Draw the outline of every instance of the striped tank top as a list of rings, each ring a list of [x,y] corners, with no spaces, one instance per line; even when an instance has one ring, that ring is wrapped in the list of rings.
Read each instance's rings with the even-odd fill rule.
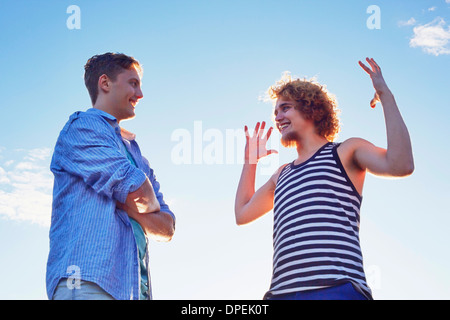
[[[285,166],[279,176],[274,194],[273,265],[273,273],[270,289],[266,294],[265,298],[275,295],[318,289],[337,285],[350,281],[355,288],[371,300],[371,291],[366,282],[359,239],[359,214],[362,199],[347,175],[337,153],[338,144],[330,142],[323,146],[308,160],[298,165],[292,163]]]

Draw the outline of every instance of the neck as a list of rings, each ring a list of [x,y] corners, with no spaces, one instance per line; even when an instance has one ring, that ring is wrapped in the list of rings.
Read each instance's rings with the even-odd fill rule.
[[[304,157],[316,152],[319,149],[329,141],[323,137],[316,134],[312,135],[307,138],[297,141],[297,147],[298,159],[302,159]]]
[[[110,110],[111,109],[106,107],[108,104],[105,103],[100,101],[97,101],[93,106],[93,108],[101,110],[115,117],[118,123],[120,123],[120,119]]]

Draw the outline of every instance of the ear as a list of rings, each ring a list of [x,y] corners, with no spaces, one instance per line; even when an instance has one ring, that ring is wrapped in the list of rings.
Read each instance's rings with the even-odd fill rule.
[[[109,77],[105,74],[104,74],[99,77],[98,84],[99,92],[100,90],[104,92],[109,92],[111,88],[111,81]]]

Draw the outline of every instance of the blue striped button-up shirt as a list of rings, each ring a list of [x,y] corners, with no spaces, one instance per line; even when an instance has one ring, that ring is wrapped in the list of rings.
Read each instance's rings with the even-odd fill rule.
[[[175,219],[173,214],[163,199],[159,184],[147,160],[141,155],[139,147],[134,139],[134,135],[120,128],[115,118],[107,113],[97,109],[92,108],[84,112],[77,112],[71,115],[58,137],[51,164],[51,170],[54,175],[54,183],[50,239],[50,250],[48,259],[46,280],[48,296],[51,300],[58,282],[62,279],[71,277],[94,282],[116,299],[139,299],[140,281],[138,249],[130,220],[126,212],[116,208],[116,201],[124,203],[129,193],[137,190],[148,177],[153,187],[162,211],[167,212]],[[137,168],[127,159],[126,147],[135,160]]]

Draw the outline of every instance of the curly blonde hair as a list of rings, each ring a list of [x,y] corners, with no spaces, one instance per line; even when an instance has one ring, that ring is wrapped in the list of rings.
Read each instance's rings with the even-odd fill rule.
[[[331,142],[335,140],[340,130],[340,122],[338,117],[339,111],[335,96],[327,91],[326,87],[320,84],[314,79],[307,80],[305,79],[293,79],[289,73],[285,72],[280,80],[268,89],[268,95],[270,99],[274,101],[281,97],[287,98],[296,102],[295,108],[307,119],[313,121],[318,134],[324,137]]]

